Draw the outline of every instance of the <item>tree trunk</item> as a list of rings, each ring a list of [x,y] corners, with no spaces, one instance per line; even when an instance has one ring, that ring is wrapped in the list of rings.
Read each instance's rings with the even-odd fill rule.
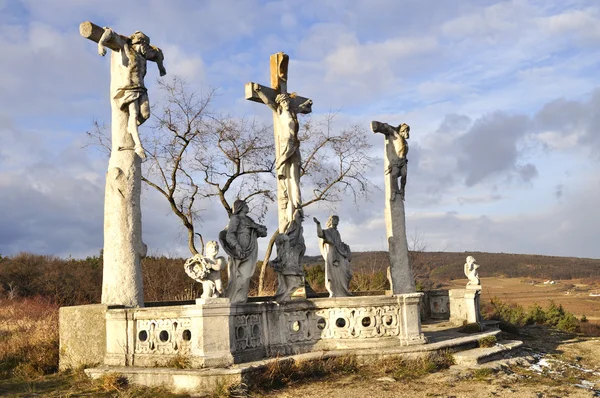
[[[276,237],[278,236],[279,232],[276,230],[273,234],[268,244],[263,262],[261,266],[261,269],[259,277],[258,288],[258,295],[262,297],[264,290],[264,280],[266,269],[271,256]]]

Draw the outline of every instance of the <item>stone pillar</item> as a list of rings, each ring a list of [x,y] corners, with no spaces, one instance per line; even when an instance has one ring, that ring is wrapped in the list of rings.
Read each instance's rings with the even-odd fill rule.
[[[453,289],[449,290],[450,310],[450,321],[455,324],[460,325],[464,323],[480,323],[482,319],[480,313],[480,302],[481,286],[470,286],[465,289]]]
[[[205,298],[196,300],[196,308],[199,312],[197,316],[192,317],[192,324],[191,331],[198,332],[198,336],[192,336],[191,358],[202,358],[202,363],[193,363],[192,366],[211,367],[226,367],[231,365],[235,362],[232,353],[235,348],[235,340],[233,324],[232,307],[228,298]]]

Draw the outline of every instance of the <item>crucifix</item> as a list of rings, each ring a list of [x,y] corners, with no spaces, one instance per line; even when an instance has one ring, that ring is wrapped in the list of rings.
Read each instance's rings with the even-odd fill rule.
[[[312,112],[312,100],[287,92],[289,55],[279,52],[270,56],[270,66],[271,88],[253,82],[245,84],[245,99],[265,104],[273,111],[273,118],[277,183],[278,213],[278,228],[279,236],[276,242],[278,257],[273,263],[276,270],[279,274],[279,287],[275,297],[279,301],[286,301],[302,283],[303,272],[301,262],[305,249],[302,226],[303,216],[300,183],[301,166],[300,143],[298,136],[299,127],[298,114],[306,114]]]
[[[389,248],[389,252],[391,287],[393,294],[401,294],[412,293],[416,292],[413,274],[408,255],[408,247],[406,235],[404,200],[407,171],[407,162],[406,155],[408,151],[407,140],[409,136],[410,127],[403,123],[396,127],[376,121],[371,121],[371,130],[375,133],[380,133],[384,135],[385,145],[384,152],[385,213],[386,231]]]
[[[143,306],[143,287],[140,258],[145,257],[147,248],[142,239],[140,195],[141,191],[141,163],[146,157],[139,135],[138,127],[150,117],[150,109],[147,91],[144,82],[147,61],[156,61],[161,77],[167,73],[163,65],[163,52],[158,48],[150,45],[150,39],[144,33],[137,31],[129,37],[118,34],[109,28],[102,28],[90,22],[82,22],[80,26],[80,35],[98,44],[98,54],[102,56],[106,54],[106,47],[112,50],[111,59],[111,78],[110,89],[112,116],[111,121],[111,152],[106,179],[104,221],[103,278],[102,304],[133,306]]]

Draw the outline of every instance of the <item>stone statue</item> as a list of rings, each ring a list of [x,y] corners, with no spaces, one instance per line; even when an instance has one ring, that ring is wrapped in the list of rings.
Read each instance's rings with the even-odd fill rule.
[[[144,81],[147,60],[156,61],[161,76],[165,76],[166,71],[163,65],[164,56],[160,49],[150,45],[150,38],[139,30],[128,38],[118,35],[111,29],[106,27],[103,34],[98,42],[98,53],[103,57],[106,53],[105,45],[110,41],[119,47],[120,51],[111,53],[111,77],[119,77],[111,82],[111,95],[120,110],[128,114],[127,130],[134,142],[134,147],[119,147],[118,150],[133,150],[140,158],[145,159],[146,155],[139,137],[138,126],[144,123],[150,116],[150,109],[148,96]]]
[[[331,297],[343,297],[352,295],[349,290],[349,286],[352,275],[350,267],[351,255],[350,247],[342,241],[337,226],[340,218],[336,215],[332,215],[327,222],[327,229],[323,230],[318,219],[314,218],[313,219],[317,226],[317,235],[320,240],[319,244],[322,255],[325,261],[325,285]]]
[[[480,286],[480,280],[478,275],[478,271],[479,265],[475,263],[476,259],[472,256],[468,256],[464,265],[464,273],[468,280],[467,287],[472,286]]]
[[[246,202],[242,200],[235,200],[227,228],[219,233],[219,239],[224,250],[229,255],[228,268],[228,284],[226,290],[226,294],[232,303],[242,303],[247,302],[250,280],[255,271],[258,253],[258,238],[267,236],[267,230],[265,226],[256,223],[248,216],[249,208]]]
[[[273,110],[274,114],[274,119],[278,125],[276,129],[278,136],[276,142],[276,168],[278,183],[282,188],[282,196],[278,198],[281,208],[286,210],[288,220],[292,220],[294,212],[299,209],[301,204],[300,183],[300,169],[301,165],[300,146],[300,142],[298,138],[299,124],[297,116],[298,113],[309,113],[313,101],[309,99],[297,106],[292,106],[291,100],[296,94],[281,93],[276,96],[274,102],[263,93],[259,84],[254,84],[253,88],[261,100]]]
[[[304,284],[303,275],[302,259],[305,253],[306,249],[303,236],[303,228],[302,224],[303,218],[303,214],[301,210],[297,210],[292,221],[286,228],[286,233],[278,234],[275,241],[277,256],[270,264],[278,274],[278,288],[275,294],[275,300],[280,303],[288,301],[297,289],[302,288]]]
[[[408,152],[408,143],[410,128],[407,124],[403,123],[396,127],[380,122],[372,121],[372,131],[385,134],[391,139],[396,156],[389,160],[389,164],[385,172],[391,175],[393,184],[391,198],[393,201],[398,194],[403,201],[405,198],[405,189],[407,177],[407,160],[406,156]],[[400,185],[397,183],[400,178]]]
[[[138,126],[148,119],[150,112],[147,91],[144,84],[147,60],[156,62],[161,76],[167,74],[163,64],[163,54],[159,48],[151,46],[149,37],[139,31],[128,37],[120,35],[109,28],[102,28],[88,21],[80,24],[80,35],[97,43],[99,55],[106,55],[106,47],[111,49],[111,76],[110,91],[112,115],[111,120],[111,151],[106,178],[104,217],[104,241],[102,303],[110,305],[143,306],[144,302],[141,262],[141,258],[145,257],[147,248],[142,239],[141,212],[140,196],[141,192],[141,162],[146,156],[139,137]]]
[[[371,128],[374,133],[381,133],[384,137],[384,168],[385,202],[384,213],[386,225],[386,233],[389,250],[390,272],[392,283],[391,289],[394,294],[405,294],[414,293],[416,289],[412,269],[410,262],[406,232],[404,201],[407,169],[407,161],[406,157],[408,150],[407,140],[409,136],[409,126],[403,123],[396,127],[376,121],[371,121]],[[400,177],[400,184],[397,182]]]
[[[224,267],[226,263],[225,257],[217,256],[220,247],[216,241],[209,241],[206,245],[206,255],[197,254],[187,260],[184,265],[184,269],[187,275],[198,282],[202,283],[203,290],[201,298],[213,298],[220,297],[223,293],[221,277],[221,271]]]

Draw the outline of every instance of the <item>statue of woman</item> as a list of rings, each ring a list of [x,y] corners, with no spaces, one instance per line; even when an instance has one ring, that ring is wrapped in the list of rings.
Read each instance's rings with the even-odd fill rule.
[[[352,275],[350,267],[351,255],[350,247],[342,241],[337,226],[340,218],[336,215],[332,215],[327,222],[327,229],[323,230],[317,218],[312,218],[317,225],[317,235],[320,239],[320,249],[325,262],[325,282],[326,288],[330,294],[330,297],[343,297],[352,295],[349,290],[349,286]]]
[[[248,216],[249,208],[246,202],[242,200],[236,200],[233,206],[233,210],[227,228],[219,233],[219,239],[224,250],[229,255],[228,268],[228,284],[226,290],[226,294],[232,303],[242,303],[247,302],[250,280],[255,271],[258,253],[258,237],[263,237],[267,236],[267,230],[265,226],[256,223]]]

